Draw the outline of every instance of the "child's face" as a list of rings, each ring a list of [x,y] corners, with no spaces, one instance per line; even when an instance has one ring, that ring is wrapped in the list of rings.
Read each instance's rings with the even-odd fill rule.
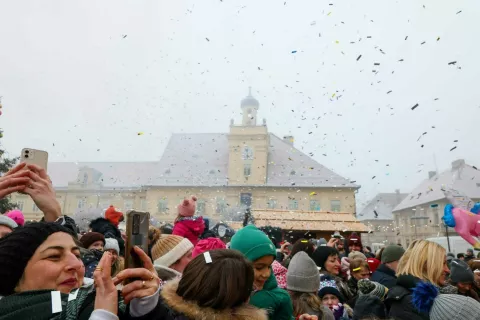
[[[330,308],[331,309],[333,309],[333,307],[339,304],[339,299],[334,295],[331,294],[327,294],[323,296],[322,301],[323,305],[324,305]]]
[[[253,262],[254,272],[254,285],[257,290],[262,290],[265,283],[270,276],[271,272],[270,267],[274,260],[274,256],[265,256],[258,259]]]
[[[356,280],[367,279],[371,278],[370,277],[370,271],[366,268],[362,267],[360,271],[356,272],[353,272],[352,275]]]

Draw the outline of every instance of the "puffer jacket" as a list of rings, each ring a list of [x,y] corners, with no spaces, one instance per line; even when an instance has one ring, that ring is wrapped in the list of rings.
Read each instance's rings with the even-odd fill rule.
[[[82,252],[82,260],[85,267],[85,277],[89,278],[93,278],[93,274],[99,262],[102,257],[103,253],[102,251],[97,250],[93,249],[95,250],[86,250]]]
[[[183,217],[178,219],[174,226],[172,234],[175,235],[181,236],[188,239],[195,246],[199,240],[200,235],[204,232],[205,226],[204,221],[202,217],[195,216],[193,217]]]
[[[381,264],[373,274],[370,280],[379,283],[383,285],[389,289],[396,285],[397,279],[395,273],[396,272],[383,264]]]
[[[411,320],[429,320],[430,318],[428,314],[417,311],[412,304],[412,291],[421,280],[418,278],[411,275],[400,275],[397,279],[397,285],[391,288],[388,292],[385,300],[385,304],[387,308],[389,317],[398,320],[402,320],[406,319]]]
[[[266,320],[268,319],[265,311],[246,304],[235,308],[221,310],[217,310],[198,306],[195,302],[185,300],[175,292],[178,288],[179,280],[177,279],[166,284],[161,292],[161,302],[169,311],[166,317],[160,318],[163,320],[226,320]]]
[[[90,227],[93,232],[97,232],[103,234],[105,238],[115,238],[118,242],[120,251],[119,256],[125,256],[125,243],[122,237],[120,230],[113,224],[109,220],[102,218],[97,218],[90,223]]]

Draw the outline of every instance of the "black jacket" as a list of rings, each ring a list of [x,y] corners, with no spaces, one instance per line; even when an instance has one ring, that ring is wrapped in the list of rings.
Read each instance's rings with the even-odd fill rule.
[[[384,303],[377,297],[372,295],[362,295],[357,298],[356,304],[354,308],[353,320],[359,320],[364,319],[368,317],[374,316],[380,319],[386,319],[386,312]]]
[[[411,320],[430,320],[429,315],[415,310],[411,302],[412,300],[412,290],[421,280],[411,275],[402,275],[397,278],[397,285],[391,288],[388,292],[385,300],[385,304],[387,308],[389,317],[398,320],[402,320],[406,319]]]
[[[395,271],[391,269],[384,264],[381,264],[373,274],[370,280],[381,284],[390,289],[396,285],[397,279],[396,274],[395,276]]]
[[[116,226],[106,219],[102,218],[97,218],[90,223],[90,227],[93,232],[97,232],[103,234],[105,238],[115,238],[118,242],[120,251],[119,256],[125,256],[125,244],[120,231]]]

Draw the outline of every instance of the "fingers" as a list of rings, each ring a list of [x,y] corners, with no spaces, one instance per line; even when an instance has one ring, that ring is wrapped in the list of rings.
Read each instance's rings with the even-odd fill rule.
[[[134,278],[138,278],[146,280],[151,280],[153,276],[154,277],[157,275],[153,273],[145,268],[135,268],[131,269],[126,269],[117,274],[117,275],[114,280],[115,283],[117,280],[121,282],[122,281],[126,279]]]
[[[154,294],[155,294],[156,290],[146,289],[142,290],[138,290],[134,291],[127,295],[123,295],[123,292],[122,294],[124,298],[125,303],[127,304],[131,302],[134,298],[142,298],[146,297],[151,296]]]
[[[37,165],[33,164],[28,164],[27,166],[29,170],[36,173],[43,179],[45,179],[49,180],[49,178],[45,170],[41,167]]]
[[[152,272],[156,272],[154,267],[150,258],[142,249],[137,246],[135,246],[134,249],[137,254],[141,260],[142,260],[144,269],[150,270]]]
[[[25,169],[26,163],[21,163],[17,165],[8,171],[5,175],[5,176],[14,174],[15,173],[23,169],[24,167]]]
[[[25,188],[27,182],[28,184],[29,179],[25,177],[15,178],[9,177],[0,182],[0,198],[2,198],[14,192],[23,191]]]

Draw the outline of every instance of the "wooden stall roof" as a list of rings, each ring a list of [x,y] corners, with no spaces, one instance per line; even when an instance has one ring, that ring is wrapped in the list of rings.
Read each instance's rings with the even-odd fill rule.
[[[354,215],[350,213],[336,212],[303,211],[293,210],[279,210],[271,209],[269,210],[253,210],[253,214],[255,221],[255,225],[259,227],[266,226],[279,227],[285,230],[314,231],[333,231],[350,232],[369,232],[368,227],[356,219]],[[242,222],[229,222],[228,224],[236,230],[242,228]]]

